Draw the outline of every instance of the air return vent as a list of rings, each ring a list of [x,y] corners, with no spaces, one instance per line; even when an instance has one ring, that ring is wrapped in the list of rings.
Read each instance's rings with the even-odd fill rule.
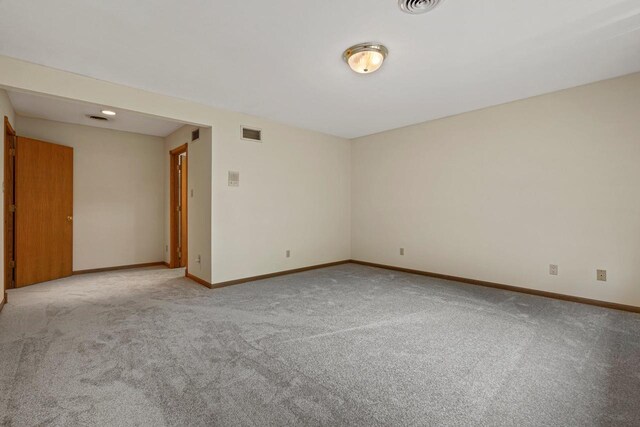
[[[241,131],[242,133],[242,139],[249,140],[257,142],[261,142],[262,140],[262,133],[260,129],[250,128],[243,126],[242,127]]]
[[[108,118],[102,116],[92,115],[91,115],[86,116],[90,119],[100,121],[108,121]]]
[[[399,0],[399,5],[400,9],[407,13],[412,14],[420,14],[425,13],[433,9],[445,0]]]

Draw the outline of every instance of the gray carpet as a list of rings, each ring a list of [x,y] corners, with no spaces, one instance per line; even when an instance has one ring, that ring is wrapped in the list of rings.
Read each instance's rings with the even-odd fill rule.
[[[77,276],[10,292],[10,302],[0,314],[0,423],[13,426],[50,425],[225,425],[282,425],[585,426],[640,426],[640,315],[348,264],[210,291],[181,277],[183,270],[147,269]]]

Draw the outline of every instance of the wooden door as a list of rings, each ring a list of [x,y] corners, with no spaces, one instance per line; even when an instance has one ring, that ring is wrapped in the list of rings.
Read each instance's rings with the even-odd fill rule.
[[[180,267],[186,267],[188,258],[187,243],[187,208],[188,186],[187,158],[186,154],[180,157],[180,193],[181,197],[180,206]]]
[[[73,165],[73,148],[22,137],[17,137],[15,171],[16,271],[16,288],[41,282],[72,275]]]
[[[187,213],[188,187],[187,183],[188,169],[186,160],[188,156],[188,146],[185,142],[185,144],[170,151],[170,244],[170,268],[175,268],[187,266],[187,256],[186,249],[188,238],[187,225]],[[184,180],[180,178],[184,173]],[[184,159],[184,165],[181,163]]]

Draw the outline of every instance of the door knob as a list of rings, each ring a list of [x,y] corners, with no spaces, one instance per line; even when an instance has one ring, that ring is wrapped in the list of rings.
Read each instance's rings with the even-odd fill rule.
[[[73,219],[73,217],[71,216],[67,216],[67,221],[71,222]]]

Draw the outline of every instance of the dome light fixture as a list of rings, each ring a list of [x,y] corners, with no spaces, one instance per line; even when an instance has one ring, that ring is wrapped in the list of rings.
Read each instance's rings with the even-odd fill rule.
[[[388,55],[388,50],[383,44],[372,42],[368,42],[355,45],[345,50],[343,54],[343,58],[348,64],[353,71],[362,74],[369,74],[374,72],[380,68]]]
[[[115,116],[116,114],[117,113],[111,110],[110,110],[105,109],[101,111],[102,113],[108,116]]]

